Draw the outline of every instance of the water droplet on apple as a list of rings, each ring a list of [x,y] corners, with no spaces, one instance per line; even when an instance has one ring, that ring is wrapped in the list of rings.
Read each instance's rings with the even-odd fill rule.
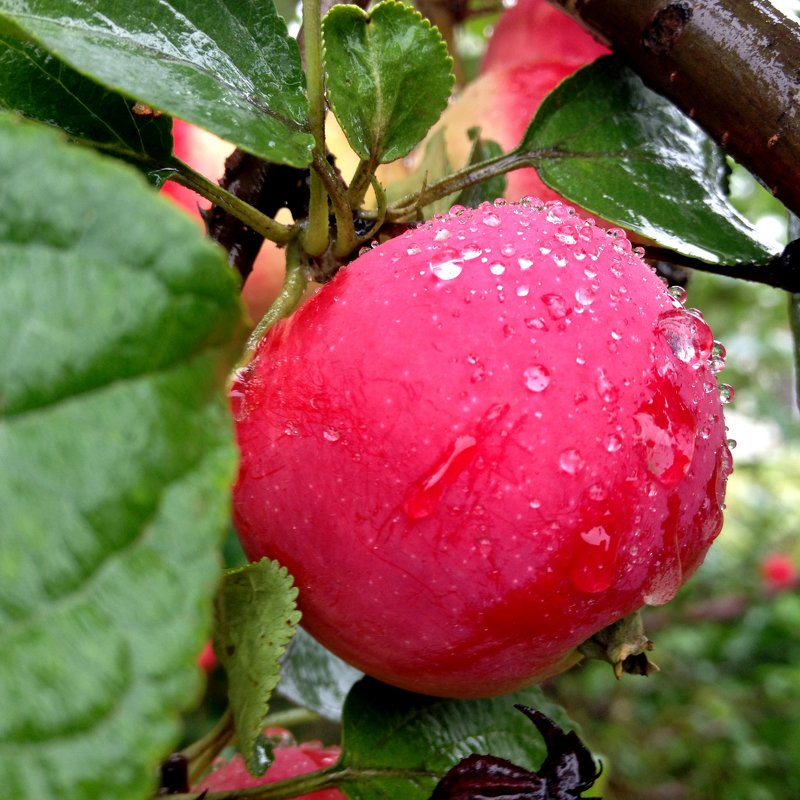
[[[504,265],[500,263],[495,263],[490,266],[490,271],[492,275],[498,276],[504,274],[506,269]]]
[[[713,335],[709,327],[703,319],[682,309],[672,309],[661,314],[656,323],[655,329],[666,341],[677,358],[684,363],[695,368],[708,361],[711,356],[714,343]]]
[[[428,267],[434,276],[443,281],[449,281],[459,276],[463,269],[463,262],[457,258],[452,258],[447,260],[430,262]]]
[[[403,509],[408,518],[412,520],[420,520],[432,515],[445,492],[471,462],[477,450],[477,440],[471,435],[461,435],[456,438],[443,457],[436,463],[432,469],[410,488],[404,500]]]
[[[568,448],[561,453],[559,459],[559,466],[562,471],[571,475],[575,475],[584,468],[585,462],[579,451],[574,448]]]
[[[563,297],[557,294],[544,294],[541,299],[545,305],[547,312],[551,319],[556,320],[563,319],[570,311]]]
[[[660,391],[640,407],[633,416],[638,428],[637,440],[644,445],[647,470],[664,486],[675,486],[687,475],[694,455],[695,441],[694,416],[683,403],[676,389],[663,386]]]
[[[525,369],[523,374],[526,388],[530,391],[536,393],[544,391],[549,385],[551,380],[549,371],[543,365],[532,365]]]
[[[735,396],[735,391],[731,385],[723,383],[719,385],[720,402],[724,405],[726,405],[732,402]]]
[[[334,428],[327,428],[323,430],[323,438],[327,441],[334,443],[338,441],[341,437],[341,433]]]
[[[491,227],[497,227],[502,223],[498,215],[490,212],[484,214],[481,220],[484,225]]]
[[[569,572],[570,580],[578,591],[594,594],[604,591],[610,587],[614,580],[617,557],[617,543],[602,525],[598,525],[581,532],[573,548],[573,559]]]

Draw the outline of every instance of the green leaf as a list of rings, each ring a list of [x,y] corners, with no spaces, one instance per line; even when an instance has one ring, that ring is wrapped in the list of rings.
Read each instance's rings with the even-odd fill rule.
[[[255,775],[262,775],[269,763],[263,754],[262,739],[263,720],[267,713],[271,696],[278,682],[280,661],[300,619],[295,603],[297,591],[287,570],[274,561],[263,559],[226,573],[215,603],[215,650],[228,675],[230,705],[234,720],[239,747],[249,771]]]
[[[173,0],[169,3],[147,0],[130,4],[107,0],[0,0],[0,32],[23,31],[77,70],[116,90],[170,115],[187,120],[256,155],[272,161],[302,167],[310,163],[313,140],[307,129],[308,106],[298,48],[271,2],[216,0]]]
[[[347,693],[363,674],[332,654],[300,627],[291,642],[282,663],[280,683],[277,688],[280,694],[298,705],[308,708],[329,719],[339,722]]]
[[[3,660],[0,676],[0,782],[3,795],[16,800],[137,800],[153,793],[157,764],[175,744],[180,731],[178,714],[196,699],[203,682],[195,661],[210,628],[211,598],[219,576],[218,548],[229,515],[229,486],[235,475],[236,455],[223,382],[241,347],[244,331],[237,283],[220,250],[204,240],[193,221],[156,194],[132,168],[70,144],[46,127],[0,113],[0,354],[0,462],[5,466],[0,483],[0,650]]]
[[[772,253],[745,219],[738,214],[727,197],[727,166],[723,153],[701,129],[673,105],[645,87],[637,75],[612,56],[600,58],[562,83],[544,100],[515,153],[526,155],[545,183],[586,210],[621,225],[678,252],[707,262],[728,264],[765,261]]]
[[[382,164],[405,156],[425,135],[444,110],[453,84],[452,61],[439,31],[409,6],[395,0],[384,0],[368,13],[353,5],[337,5],[325,17],[322,24],[328,97],[337,118],[352,148],[364,160]]]
[[[538,688],[532,688],[501,697],[475,700],[450,700],[413,694],[365,677],[353,687],[345,705],[343,719],[342,757],[338,765],[357,774],[341,786],[351,800],[387,800],[401,797],[405,800],[428,800],[438,780],[453,766],[471,753],[492,754],[528,769],[538,769],[547,754],[545,744],[532,727],[530,721],[513,707],[517,702],[542,711],[564,729],[575,727],[560,708],[547,702]]]
[[[76,142],[94,147],[135,163],[148,171],[165,165],[172,152],[171,118],[164,116],[134,113],[134,102],[86,78],[29,40],[16,39],[9,36],[0,36],[0,107],[62,129]]]
[[[463,190],[455,200],[456,204],[471,208],[476,208],[484,201],[492,202],[498,198],[502,198],[505,192],[507,182],[505,176],[499,175]],[[469,128],[468,134],[473,144],[467,165],[472,166],[486,160],[502,154],[502,149],[495,141],[480,139],[480,127]]]

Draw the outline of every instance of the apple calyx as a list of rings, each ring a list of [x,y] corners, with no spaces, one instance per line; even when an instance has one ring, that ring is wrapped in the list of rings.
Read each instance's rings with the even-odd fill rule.
[[[646,676],[653,672],[660,671],[659,667],[648,659],[647,652],[654,650],[654,644],[645,634],[640,612],[636,611],[599,631],[576,649],[587,658],[604,661],[612,665],[615,677],[619,680],[625,673]]]

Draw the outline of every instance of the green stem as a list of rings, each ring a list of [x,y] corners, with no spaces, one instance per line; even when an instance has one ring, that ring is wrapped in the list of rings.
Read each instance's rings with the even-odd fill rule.
[[[309,102],[309,123],[311,132],[314,138],[314,154],[324,157],[326,152],[325,135],[325,115],[324,74],[322,60],[321,21],[320,0],[303,0],[303,23],[307,90]],[[329,239],[328,195],[322,178],[312,166],[310,177],[310,197],[308,223],[303,234],[304,249],[310,256],[321,256],[327,248]]]
[[[222,750],[232,741],[235,734],[233,718],[230,708],[228,708],[213,728],[200,739],[187,747],[181,753],[189,760],[189,778],[190,784],[196,783],[207,770]]]
[[[306,708],[299,707],[269,714],[263,721],[263,727],[275,727],[290,728],[295,726],[317,721],[321,718],[318,713]]]
[[[295,310],[301,301],[307,285],[306,266],[302,257],[303,253],[299,242],[295,239],[287,246],[286,263],[286,274],[281,291],[251,334],[247,347],[250,352],[254,351],[258,343],[272,325],[282,318],[287,316]]]
[[[442,179],[426,185],[417,192],[404,196],[386,211],[386,220],[392,222],[403,221],[413,217],[417,210],[449,195],[456,193],[517,168],[533,165],[533,161],[530,152],[511,151],[466,167]]]
[[[351,181],[348,193],[348,202],[352,208],[357,208],[362,204],[367,191],[372,181],[377,165],[370,159],[365,160],[363,158],[359,163]]]
[[[337,238],[334,248],[334,254],[338,257],[347,256],[358,244],[353,219],[352,209],[347,199],[347,188],[339,174],[325,157],[319,157],[315,152],[312,167],[324,182],[327,192],[331,199],[337,227]]]
[[[239,219],[258,233],[278,244],[286,244],[298,235],[298,228],[279,223],[194,170],[179,159],[173,157],[170,161],[170,166],[178,171],[169,175],[169,179],[196,192],[211,202]]]

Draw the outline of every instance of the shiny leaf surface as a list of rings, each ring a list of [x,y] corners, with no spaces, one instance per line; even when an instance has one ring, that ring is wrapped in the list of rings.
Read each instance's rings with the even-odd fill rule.
[[[201,3],[184,0],[162,3],[152,0],[124,4],[111,0],[0,0],[0,33],[24,33],[77,70],[116,90],[170,115],[187,120],[248,151],[276,162],[305,167],[310,161],[312,138],[307,132],[307,104],[298,48],[271,3],[254,0],[211,0]]]
[[[723,153],[697,125],[665,100],[646,88],[636,74],[610,55],[599,59],[561,84],[544,100],[516,152],[528,155],[544,182],[584,209],[619,224],[677,252],[712,263],[764,262],[773,252],[729,202],[726,191],[727,167]]]
[[[353,149],[363,159],[383,163],[405,156],[424,136],[445,108],[453,83],[450,58],[443,40],[437,29],[413,9],[395,0],[385,0],[368,13],[353,5],[336,5],[323,19],[323,29],[328,96],[335,114]]]

